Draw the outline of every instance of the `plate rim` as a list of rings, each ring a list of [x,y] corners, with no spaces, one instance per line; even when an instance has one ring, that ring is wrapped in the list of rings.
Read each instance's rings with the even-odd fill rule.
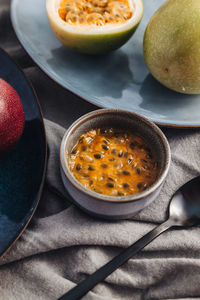
[[[0,255],[0,259],[9,252],[9,251],[14,245],[21,236],[29,224],[31,220],[35,213],[42,195],[45,179],[47,167],[47,139],[45,127],[44,123],[44,119],[43,112],[42,112],[38,97],[34,88],[31,82],[28,78],[23,70],[15,60],[5,50],[1,47],[0,48],[0,52],[1,52],[8,57],[11,62],[15,65],[19,72],[21,72],[25,80],[29,86],[33,94],[35,101],[36,104],[41,117],[41,122],[44,134],[44,165],[41,182],[39,187],[37,196],[34,202],[36,202],[35,203],[33,210],[31,214],[28,218],[25,224],[22,228],[20,228],[19,232],[12,240],[6,248]]]
[[[22,37],[17,29],[17,25],[16,27],[17,22],[15,17],[16,15],[14,12],[14,8],[15,2],[20,1],[18,0],[11,0],[10,9],[10,17],[12,26],[15,33],[20,44],[25,51],[31,58],[33,61],[39,68],[41,70],[52,80],[58,84],[58,85],[67,90],[71,93],[87,102],[91,103],[93,105],[98,107],[99,108],[111,108],[113,107],[105,106],[101,105],[89,99],[84,96],[84,92],[80,91],[80,94],[77,94],[74,87],[70,85],[67,81],[66,84],[62,83],[57,77],[57,74],[52,75],[52,72],[47,69],[41,62],[37,62],[33,52],[27,47]],[[163,127],[172,128],[185,129],[189,129],[200,128],[200,122],[199,120],[199,124],[178,124],[170,122],[170,123],[161,122],[152,118],[145,116],[147,118],[159,126]],[[94,101],[98,102],[98,98]],[[142,115],[144,114],[138,113]]]

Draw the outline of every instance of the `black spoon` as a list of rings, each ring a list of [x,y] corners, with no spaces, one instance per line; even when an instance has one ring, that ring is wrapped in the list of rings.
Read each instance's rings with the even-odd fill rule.
[[[169,208],[169,218],[163,223],[148,233],[136,242],[123,251],[109,262],[103,266],[80,283],[64,295],[57,300],[76,300],[82,297],[96,285],[118,268],[130,258],[154,239],[169,228],[177,226],[190,226],[200,224],[200,176],[188,182],[181,187],[173,196],[170,203]]]

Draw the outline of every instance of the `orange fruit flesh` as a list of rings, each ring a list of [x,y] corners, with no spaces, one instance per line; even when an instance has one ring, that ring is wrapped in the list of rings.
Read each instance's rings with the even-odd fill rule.
[[[82,24],[80,25],[90,25],[103,26],[107,24],[111,24],[124,23],[132,17],[133,13],[130,8],[128,0],[61,0],[58,12],[61,19],[69,24],[74,25]]]
[[[134,134],[127,132],[122,132],[110,128],[103,134],[100,129],[92,130],[81,136],[76,144],[73,148],[68,158],[69,167],[75,178],[85,187],[98,193],[111,196],[125,196],[141,192],[151,186],[156,180],[158,173],[157,161],[153,155],[150,148],[142,138]]]

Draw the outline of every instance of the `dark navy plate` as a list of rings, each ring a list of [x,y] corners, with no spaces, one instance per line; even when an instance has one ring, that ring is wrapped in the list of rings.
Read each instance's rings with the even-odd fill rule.
[[[5,52],[0,49],[0,76],[14,87],[18,93],[21,99],[25,113],[25,126],[23,134],[20,140],[10,152],[0,157],[0,257],[13,244],[23,231],[32,217],[40,198],[43,185],[46,166],[46,138],[42,115],[34,92],[32,88],[22,72]]]

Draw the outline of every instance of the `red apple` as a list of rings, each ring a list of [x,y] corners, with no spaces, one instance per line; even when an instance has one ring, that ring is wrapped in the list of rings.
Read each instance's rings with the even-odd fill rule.
[[[25,116],[22,104],[20,98],[18,94],[12,86],[4,80],[0,78],[0,154],[6,152],[18,141],[22,134],[24,127],[25,120]]]

